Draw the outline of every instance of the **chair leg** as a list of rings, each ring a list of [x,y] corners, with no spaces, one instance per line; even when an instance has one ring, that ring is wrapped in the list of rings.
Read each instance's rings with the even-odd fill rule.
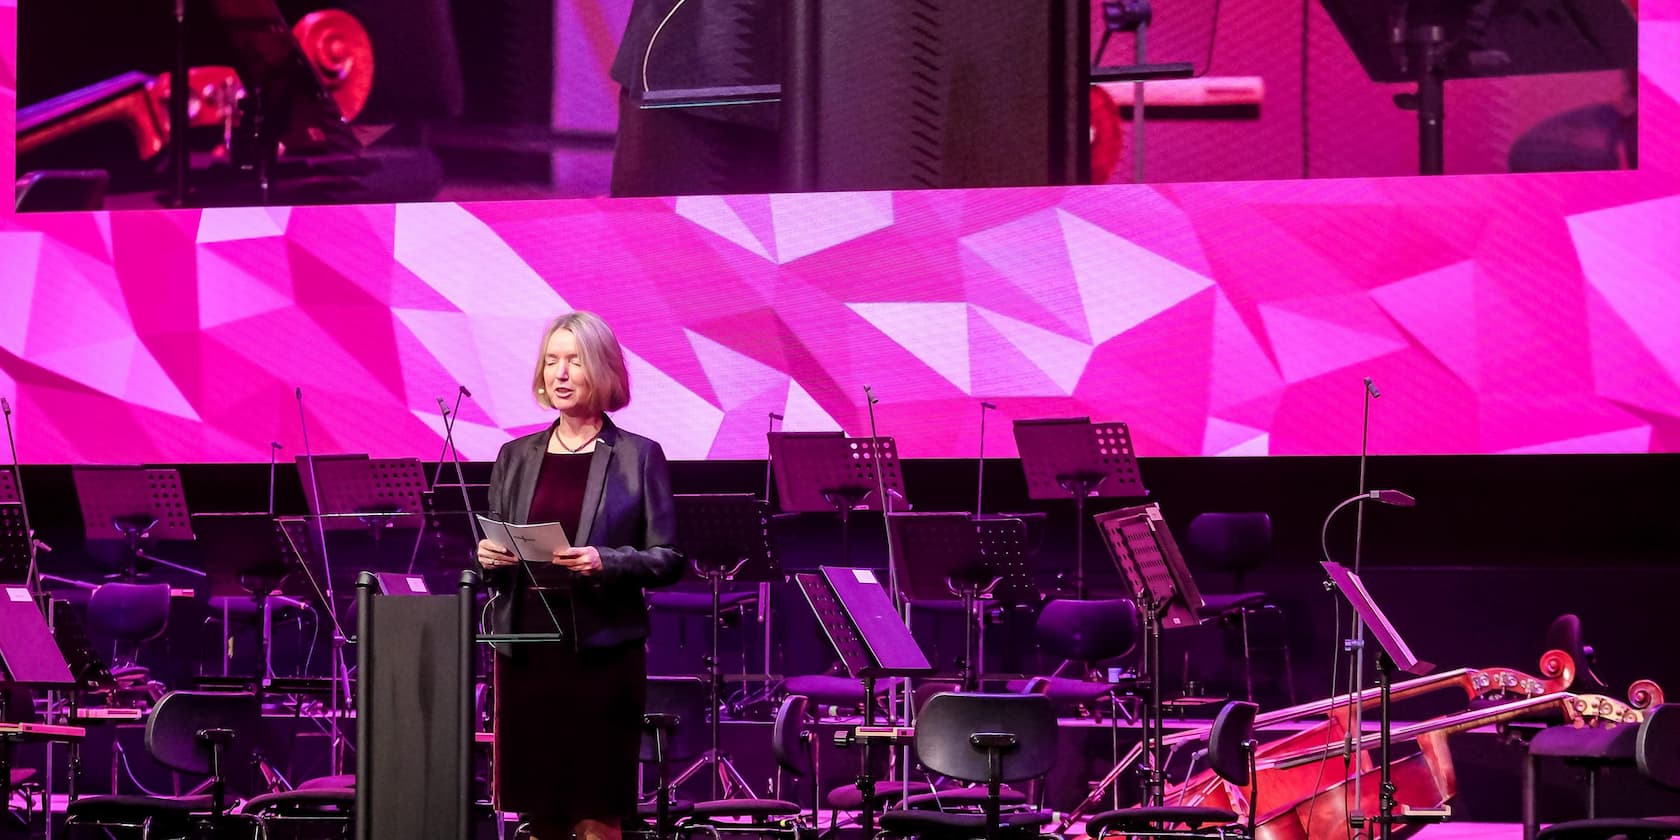
[[[1254,693],[1252,663],[1252,653],[1249,636],[1249,609],[1243,608],[1238,611],[1241,625],[1241,635],[1243,654],[1243,665],[1245,677],[1246,699],[1250,702],[1254,702]]]
[[[1531,754],[1525,756],[1522,790],[1522,840],[1534,840],[1538,830],[1537,799],[1537,789],[1539,781],[1539,758]]]
[[[1597,785],[1599,773],[1599,766],[1592,765],[1587,768],[1587,819],[1597,819]]]

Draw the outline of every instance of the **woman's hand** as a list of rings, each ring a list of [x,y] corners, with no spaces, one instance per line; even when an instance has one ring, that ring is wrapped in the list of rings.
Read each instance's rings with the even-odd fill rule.
[[[602,568],[602,560],[596,548],[591,546],[582,546],[557,550],[553,557],[553,564],[570,570],[581,575],[593,575],[599,573]]]
[[[511,566],[516,563],[517,559],[510,549],[486,538],[478,542],[477,553],[478,562],[486,569],[491,569]]]

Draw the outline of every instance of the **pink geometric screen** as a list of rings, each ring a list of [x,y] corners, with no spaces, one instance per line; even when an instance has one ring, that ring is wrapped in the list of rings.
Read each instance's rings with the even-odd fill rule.
[[[1141,455],[1339,454],[1358,451],[1364,376],[1384,391],[1373,407],[1371,451],[1382,453],[1632,452],[1680,450],[1680,270],[1673,233],[1679,220],[1680,0],[1642,7],[1640,172],[1040,189],[0,216],[0,394],[11,400],[22,459],[35,463],[265,460],[270,440],[301,453],[305,421],[313,451],[437,457],[444,401],[467,388],[455,434],[463,455],[489,459],[504,440],[548,421],[527,387],[545,321],[573,307],[597,310],[615,327],[628,351],[635,398],[618,422],[661,440],[673,458],[763,458],[768,413],[785,414],[784,429],[870,431],[862,386],[873,386],[878,424],[911,457],[974,457],[980,400],[996,402],[985,453],[1013,455],[1007,419],[1075,415],[1129,422]],[[0,0],[0,137],[12,137],[16,8]],[[10,140],[0,144],[0,171],[12,171]]]

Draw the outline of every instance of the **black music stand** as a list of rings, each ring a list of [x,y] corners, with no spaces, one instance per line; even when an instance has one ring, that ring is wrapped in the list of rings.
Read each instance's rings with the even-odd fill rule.
[[[1135,498],[1149,495],[1142,483],[1128,427],[1124,422],[1096,423],[1084,417],[1017,420],[1014,424],[1014,433],[1028,487],[1029,499],[1052,500],[1072,497],[1076,507],[1076,561],[1074,582],[1075,598],[1086,598],[1084,576],[1084,511],[1086,498]]]
[[[116,690],[119,686],[106,661],[93,645],[87,634],[85,626],[76,611],[72,609],[68,601],[55,599],[50,602],[50,624],[55,641],[75,680],[77,690],[87,692],[105,692]]]
[[[1163,624],[1173,627],[1198,625],[1203,601],[1156,503],[1100,513],[1094,516],[1115,565],[1136,599],[1145,623],[1142,677],[1149,692],[1148,712],[1144,719],[1143,736],[1150,760],[1146,778],[1146,802],[1159,808],[1164,800],[1163,720],[1161,694],[1160,637]]]
[[[848,438],[839,432],[770,432],[769,449],[781,509],[786,512],[839,512],[842,532],[842,562],[851,565],[849,529],[851,511],[860,509],[892,511],[897,505],[879,498],[878,486],[884,486],[889,498],[896,495],[903,504],[904,495],[902,474],[894,439],[886,436],[875,438]]]
[[[126,548],[126,568],[118,575],[132,581],[139,576],[138,563],[140,559],[201,576],[203,572],[147,554],[141,547],[145,540],[175,540],[190,541],[195,539],[178,471],[174,469],[152,469],[128,466],[77,466],[71,470],[84,523],[86,538],[91,541],[123,540]]]
[[[1392,826],[1408,824],[1415,821],[1406,816],[1395,816],[1395,789],[1391,780],[1389,757],[1392,739],[1391,716],[1391,695],[1392,671],[1397,670],[1420,676],[1433,671],[1434,665],[1417,659],[1398,632],[1369,594],[1359,576],[1334,561],[1320,561],[1333,587],[1346,598],[1359,618],[1380,645],[1375,661],[1379,684],[1380,732],[1379,762],[1381,767],[1380,780],[1380,811],[1377,817],[1350,816],[1350,825],[1357,832],[1367,823],[1378,824],[1379,836],[1385,840],[1391,836]],[[1431,817],[1422,817],[1419,822],[1436,821]]]
[[[27,588],[20,585],[0,586],[0,721],[6,720],[5,700],[10,687],[32,688],[36,687],[65,688],[74,686],[76,682],[56,644],[39,606]],[[11,793],[11,762],[15,733],[0,733],[0,802],[9,802]]]
[[[1320,0],[1372,81],[1385,83],[1415,82],[1416,92],[1395,97],[1398,107],[1418,112],[1420,175],[1438,175],[1444,171],[1445,81],[1457,79],[1582,72],[1631,68],[1637,64],[1638,24],[1624,0],[1531,0],[1521,3],[1378,3],[1367,0]]]
[[[260,513],[201,513],[193,515],[194,528],[203,546],[210,598],[250,599],[255,605],[259,616],[259,662],[263,671],[254,677],[259,694],[266,678],[274,676],[272,665],[272,620],[273,600],[282,590],[288,579],[301,569],[302,563],[274,516]],[[227,638],[229,633],[227,609],[223,608],[224,658],[228,649]]]
[[[977,608],[978,600],[990,597],[1006,585],[1013,590],[1033,586],[1024,564],[1026,539],[1024,523],[1019,519],[996,518],[976,519],[968,512],[896,513],[887,515],[889,535],[897,548],[891,553],[905,597],[912,602],[946,601],[954,597],[961,601],[965,624],[963,659],[959,677],[963,691],[977,691],[983,669],[983,617]]]
[[[713,767],[712,796],[716,800],[720,780],[728,797],[745,790],[749,798],[754,798],[749,785],[720,747],[722,672],[720,662],[721,586],[724,581],[770,582],[780,578],[780,569],[769,540],[767,503],[752,494],[700,494],[674,496],[679,542],[696,572],[708,579],[711,627],[709,653],[705,660],[708,670],[711,747],[677,777],[673,785],[679,787],[702,768]]]
[[[434,533],[438,567],[453,572],[469,567],[476,555],[476,546],[480,536],[475,514],[489,512],[488,493],[490,485],[477,483],[439,483],[421,493],[420,499],[427,516],[425,527]],[[420,573],[418,561],[421,541],[417,540],[407,573]]]
[[[863,730],[874,728],[874,696],[876,680],[881,677],[926,675],[934,671],[871,569],[824,566],[819,572],[799,573],[794,578],[850,676],[862,680],[865,698]],[[863,801],[860,819],[864,838],[874,837],[875,785],[870,757],[871,738],[858,737],[862,754],[857,786]]]
[[[15,478],[11,470],[7,469],[0,469],[0,503],[14,503],[20,501]]]
[[[0,501],[0,584],[13,584],[28,585],[32,543],[26,525],[21,503],[14,501]]]

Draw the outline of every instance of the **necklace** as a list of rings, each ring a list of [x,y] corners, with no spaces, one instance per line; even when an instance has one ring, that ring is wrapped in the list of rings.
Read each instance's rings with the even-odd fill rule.
[[[561,437],[560,433],[560,429],[557,425],[552,436],[557,445],[566,453],[571,454],[577,454],[581,452],[598,438],[602,429],[598,427],[590,436],[581,442],[575,447],[568,446]]]

